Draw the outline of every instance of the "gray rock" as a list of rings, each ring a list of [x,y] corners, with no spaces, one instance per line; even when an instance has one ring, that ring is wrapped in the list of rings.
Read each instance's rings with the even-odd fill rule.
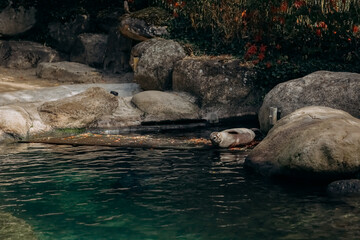
[[[70,61],[75,62],[81,63],[95,67],[102,67],[104,62],[108,36],[104,34],[99,34],[83,33],[78,36],[76,40],[72,49],[70,57]]]
[[[70,97],[42,104],[38,109],[40,115],[44,123],[54,128],[83,128],[88,127],[93,124],[103,116],[112,114],[118,106],[118,99],[103,88],[95,87],[87,89],[85,92]]]
[[[342,110],[345,111],[358,118],[360,117],[360,110],[359,106],[360,98],[360,74],[355,73],[337,72],[319,71],[298,79],[293,80],[279,84],[266,95],[259,112],[259,119],[262,132],[267,132],[271,127],[269,116],[269,111],[270,107],[276,107],[281,113],[281,118],[300,108],[313,105],[324,106]]]
[[[38,239],[36,235],[31,226],[22,219],[16,217],[10,214],[11,213],[0,212],[0,239],[7,240],[36,240]]]
[[[47,47],[38,43],[27,41],[0,41],[0,65],[11,68],[27,69],[36,67],[39,63],[46,62],[56,62],[62,59],[59,53],[49,47]]]
[[[85,83],[90,83],[103,82],[103,78],[101,73],[96,69],[83,64],[73,62],[69,62],[63,61],[65,62],[47,63],[40,63],[37,68],[36,75],[41,78],[56,80],[60,82]]]
[[[129,63],[130,57],[130,53],[132,48],[132,44],[133,40],[130,39],[123,36],[116,28],[112,28],[109,33],[106,49],[104,64],[104,69],[116,73],[126,72],[131,69]]]
[[[349,179],[347,180],[340,180],[330,183],[327,187],[327,193],[332,196],[360,196],[360,180],[358,179]]]
[[[176,62],[184,58],[186,55],[183,48],[176,42],[172,40],[158,39],[151,39],[149,40],[138,44],[132,49],[130,63],[134,71],[134,81],[139,84],[142,89],[147,90],[167,90],[171,89],[173,67]]]
[[[8,140],[24,139],[25,138],[32,134],[35,134],[47,131],[49,131],[51,128],[43,123],[37,110],[41,103],[26,103],[24,104],[16,104],[4,106],[0,106],[0,142]]]
[[[261,97],[261,91],[254,88],[251,79],[255,74],[253,70],[248,67],[242,66],[240,60],[236,60],[224,57],[213,58],[209,57],[188,57],[176,63],[173,72],[173,91],[184,91],[190,93],[198,98],[201,108],[203,118],[210,120],[214,118],[218,119],[230,117],[237,117],[247,115],[255,115],[260,105]]]
[[[0,36],[12,36],[20,34],[25,32],[29,30],[35,25],[36,21],[36,9],[32,7],[31,7],[27,9],[21,6],[15,9],[10,5],[9,5],[0,12]]]
[[[145,91],[134,95],[132,99],[132,103],[136,105],[139,109],[145,113],[145,117],[144,121],[157,121],[176,120],[195,119],[199,119],[199,109],[196,105],[185,98],[175,93],[164,92],[158,91]]]
[[[50,36],[53,39],[55,47],[59,50],[68,53],[70,52],[76,40],[78,35],[85,32],[89,29],[90,25],[90,21],[89,16],[85,15],[79,15],[73,20],[65,23],[55,22],[49,23],[48,27]]]
[[[129,97],[141,91],[138,85],[134,83],[123,83],[121,84],[83,84],[67,85],[63,85],[55,87],[49,87],[40,89],[32,90],[26,90],[0,93],[0,106],[8,105],[17,103],[40,102],[54,101],[63,98],[69,97],[80,93],[91,87],[100,87],[105,89],[109,92],[112,91],[116,91],[119,97]]]
[[[154,7],[143,9],[139,11],[124,15],[122,18],[119,28],[120,32],[125,36],[132,39],[139,41],[143,41],[147,40],[151,38],[164,36],[168,35],[167,26],[171,17],[165,9]]]
[[[245,164],[265,176],[282,176],[307,180],[335,180],[341,178],[348,178],[360,171],[360,120],[343,111],[319,106],[312,106],[299,109],[280,120],[274,126],[263,141],[253,149],[246,159]]]

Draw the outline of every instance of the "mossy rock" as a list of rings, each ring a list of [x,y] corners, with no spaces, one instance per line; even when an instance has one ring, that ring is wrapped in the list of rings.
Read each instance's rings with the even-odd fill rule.
[[[15,217],[8,213],[0,212],[0,239],[5,240],[36,240],[38,239],[31,226],[29,225],[23,220],[19,218]]]
[[[147,23],[150,24],[162,26],[160,25],[168,25],[172,17],[167,11],[161,8],[155,7],[150,7],[131,13],[130,16],[131,18],[135,18],[143,20]]]

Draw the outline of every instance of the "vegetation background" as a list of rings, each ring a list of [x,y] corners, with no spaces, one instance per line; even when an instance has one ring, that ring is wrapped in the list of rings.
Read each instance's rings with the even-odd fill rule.
[[[171,37],[183,43],[191,45],[195,55],[217,55],[228,54],[241,59],[255,67],[258,72],[257,85],[262,88],[269,89],[278,83],[302,76],[318,70],[360,72],[360,51],[359,47],[360,31],[360,0],[271,0],[267,1],[259,0],[128,0],[131,9],[135,10],[154,5],[167,9],[174,17],[170,27]],[[27,7],[34,6],[38,9],[38,24],[36,29],[38,41],[46,41],[46,26],[49,21],[66,21],[79,14],[89,14],[95,21],[99,16],[112,11],[123,11],[123,0],[118,1],[108,0],[12,0],[14,5]],[[0,8],[7,6],[8,0],[1,0]],[[100,31],[93,28],[93,32]]]

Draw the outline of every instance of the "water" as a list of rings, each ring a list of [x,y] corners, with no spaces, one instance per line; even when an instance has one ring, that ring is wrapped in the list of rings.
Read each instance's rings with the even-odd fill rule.
[[[12,153],[10,148],[0,154],[0,211],[7,212],[26,221],[32,226],[40,240],[103,240],[169,239],[194,240],[271,239],[360,239],[360,211],[358,199],[332,199],[326,196],[323,187],[313,187],[275,184],[244,170],[243,165],[246,152],[210,150],[205,151],[181,150],[123,149],[100,147],[80,147],[31,144],[21,144]]]

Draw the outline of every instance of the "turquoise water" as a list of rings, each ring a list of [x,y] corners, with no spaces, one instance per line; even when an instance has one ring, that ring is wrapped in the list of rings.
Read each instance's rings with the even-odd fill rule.
[[[124,239],[128,240],[143,239],[225,240],[236,239],[360,239],[360,211],[358,199],[332,199],[326,196],[323,187],[312,187],[277,184],[270,182],[243,169],[243,164],[246,152],[210,150],[204,151],[180,150],[123,149],[100,147],[82,147],[24,144],[0,153],[0,211],[8,212],[32,225],[40,240],[77,240]]]

